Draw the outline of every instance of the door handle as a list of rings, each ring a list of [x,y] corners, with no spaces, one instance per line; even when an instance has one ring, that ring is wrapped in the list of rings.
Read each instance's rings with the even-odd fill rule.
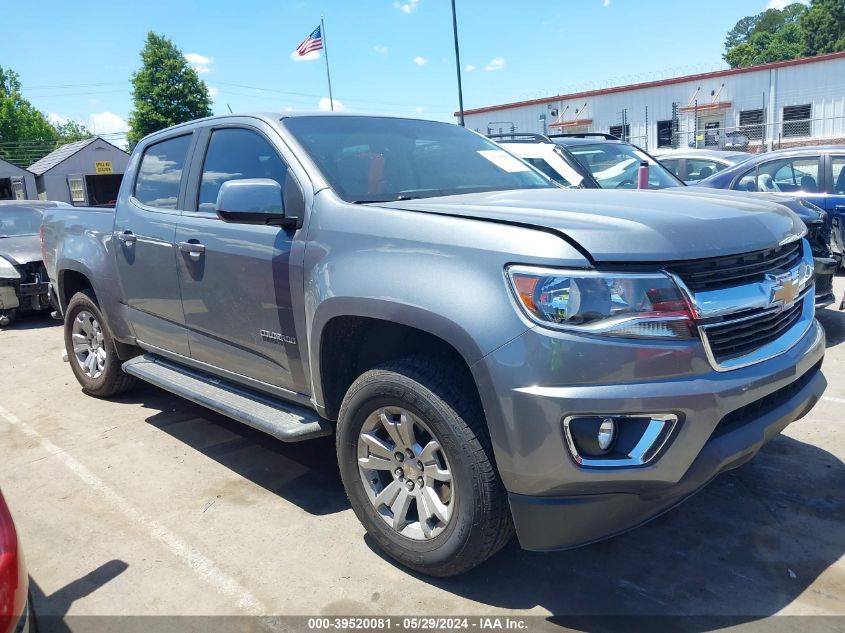
[[[191,241],[186,241],[184,242],[179,242],[178,247],[181,252],[187,253],[192,260],[198,260],[205,251],[205,246],[199,242]]]
[[[126,245],[130,245],[136,243],[136,236],[131,230],[127,230],[120,233],[118,233],[117,237],[120,242]]]

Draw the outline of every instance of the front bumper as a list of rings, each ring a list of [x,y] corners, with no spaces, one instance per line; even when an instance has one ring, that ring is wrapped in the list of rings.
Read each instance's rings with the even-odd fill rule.
[[[474,369],[485,406],[499,472],[508,491],[517,534],[523,547],[532,550],[565,549],[600,540],[636,527],[683,501],[721,472],[744,463],[791,422],[808,413],[827,386],[820,369],[825,347],[824,331],[815,320],[801,340],[788,351],[772,359],[729,372],[715,372],[708,363],[700,344],[641,342],[579,337],[533,329],[484,358]],[[577,464],[566,449],[561,420],[569,414],[675,413],[681,420],[660,456],[643,466],[623,468],[585,468]]]

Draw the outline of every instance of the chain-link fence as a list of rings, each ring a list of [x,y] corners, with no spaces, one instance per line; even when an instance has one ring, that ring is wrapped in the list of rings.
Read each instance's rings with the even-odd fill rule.
[[[755,153],[800,146],[828,144],[845,144],[845,116],[822,118],[806,118],[767,123],[762,122],[729,127],[722,125],[720,121],[700,122],[697,129],[682,129],[674,132],[672,145],[676,148],[699,148],[751,152]]]

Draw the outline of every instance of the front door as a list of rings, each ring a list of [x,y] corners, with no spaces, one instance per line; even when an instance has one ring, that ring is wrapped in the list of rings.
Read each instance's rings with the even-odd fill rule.
[[[184,250],[178,254],[183,307],[193,359],[231,373],[290,391],[304,393],[308,391],[298,351],[305,342],[297,340],[292,304],[292,286],[296,285],[294,271],[299,266],[293,244],[294,232],[284,228],[222,222],[216,214],[216,200],[221,185],[230,179],[271,178],[285,186],[288,167],[263,132],[253,128],[225,126],[211,130],[199,180],[196,211],[182,213],[175,240]]]
[[[184,168],[192,138],[191,133],[150,145],[144,150],[133,191],[125,195],[116,208],[114,240],[118,273],[129,310],[130,321],[140,342],[188,357],[189,353],[177,273],[177,260],[174,240],[180,205]]]
[[[833,155],[829,156],[830,169],[827,173],[829,185],[827,189],[826,208],[832,227],[832,247],[839,256],[845,255],[845,154],[837,156]]]

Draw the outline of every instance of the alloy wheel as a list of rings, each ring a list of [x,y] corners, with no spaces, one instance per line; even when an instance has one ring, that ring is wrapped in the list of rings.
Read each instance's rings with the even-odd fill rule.
[[[430,540],[441,534],[451,519],[455,505],[455,489],[452,472],[441,445],[425,422],[408,410],[398,407],[382,407],[370,414],[364,423],[360,432],[357,447],[359,472],[370,501],[385,523],[398,533],[413,540]]]
[[[73,354],[80,368],[91,379],[98,379],[106,368],[106,353],[102,328],[95,316],[86,310],[81,310],[74,319],[71,337],[73,348]]]

